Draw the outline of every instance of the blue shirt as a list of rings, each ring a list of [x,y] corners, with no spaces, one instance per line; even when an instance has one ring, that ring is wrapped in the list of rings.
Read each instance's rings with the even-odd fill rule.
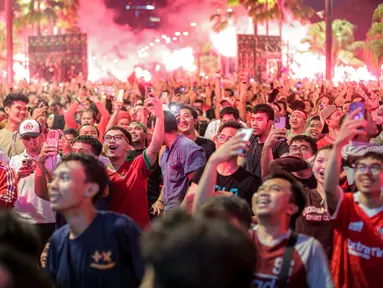
[[[186,194],[189,184],[188,174],[203,166],[206,162],[204,150],[194,142],[183,135],[179,135],[175,140],[169,150],[168,146],[161,157],[161,168],[164,180],[163,181],[163,190],[164,194],[165,210],[170,210],[179,206]]]
[[[125,216],[111,212],[103,212],[98,212],[96,217],[86,230],[78,237],[72,240],[69,239],[69,225],[65,225],[54,233],[49,244],[47,260],[45,268],[56,283],[56,287],[81,288],[90,287],[88,288],[106,287],[110,288],[119,287],[139,287],[144,271],[144,264],[139,252],[139,239],[141,232],[137,225],[129,218]]]

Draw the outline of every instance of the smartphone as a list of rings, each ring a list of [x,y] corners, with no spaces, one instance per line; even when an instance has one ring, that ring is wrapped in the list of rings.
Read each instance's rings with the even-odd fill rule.
[[[286,128],[286,117],[284,116],[279,117],[275,118],[274,123],[274,127],[277,129],[282,129]]]
[[[301,82],[298,82],[296,86],[297,89],[299,90],[301,87]]]
[[[241,128],[243,129],[239,129],[236,134],[237,135],[243,134],[241,140],[245,141],[249,141],[251,137],[253,134],[253,128]],[[244,153],[243,149],[240,149],[237,151],[239,155]]]
[[[48,133],[47,138],[47,142],[46,140],[47,145],[55,147],[57,149],[53,152],[51,152],[47,155],[53,156],[58,154],[58,150],[60,135],[60,130],[49,130]]]
[[[32,166],[33,162],[33,160],[31,159],[26,158],[22,160],[22,166],[29,167],[27,166]]]
[[[145,86],[145,99],[151,97],[153,97],[151,94],[155,92],[155,89],[153,87],[149,86]]]
[[[119,91],[117,98],[117,102],[123,102],[124,100],[124,90],[122,89],[120,90]]]
[[[365,103],[363,102],[352,102],[350,105],[349,109],[349,113],[351,113],[356,110],[360,108],[362,109],[359,113],[355,115],[353,119],[356,120],[366,119],[365,118]]]

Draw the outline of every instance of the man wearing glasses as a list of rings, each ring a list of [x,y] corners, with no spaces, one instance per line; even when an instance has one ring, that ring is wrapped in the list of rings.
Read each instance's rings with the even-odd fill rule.
[[[344,193],[338,184],[342,159],[341,153],[344,146],[356,137],[365,136],[368,132],[366,131],[367,121],[363,119],[356,120],[352,119],[361,111],[356,110],[346,117],[336,138],[326,167],[324,184],[327,205],[334,229],[334,247],[331,270],[336,287],[381,287],[381,275],[383,259],[383,199],[382,195],[383,179],[382,167],[383,163],[383,155],[375,152],[368,152],[359,158],[355,164],[355,183],[358,191],[354,193]]]
[[[317,150],[315,139],[305,135],[297,135],[292,138],[291,143],[288,154],[281,158],[276,159],[271,162],[269,166],[269,173],[273,174],[278,173],[288,173],[292,176],[304,186],[310,189],[315,189],[317,186],[317,182],[312,172],[311,161]],[[268,153],[266,148],[262,153]],[[264,166],[263,169],[267,169]]]
[[[129,132],[122,128],[117,126],[112,127],[107,130],[103,138],[105,155],[109,158],[111,164],[107,166],[108,175],[111,182],[111,192],[110,210],[129,216],[139,225],[143,228],[147,226],[150,222],[148,208],[148,200],[147,195],[148,179],[155,167],[157,156],[162,146],[164,131],[164,114],[162,110],[162,105],[157,96],[145,99],[145,105],[156,117],[156,122],[151,143],[145,151],[131,161],[126,160],[128,153],[132,149],[132,138]]]

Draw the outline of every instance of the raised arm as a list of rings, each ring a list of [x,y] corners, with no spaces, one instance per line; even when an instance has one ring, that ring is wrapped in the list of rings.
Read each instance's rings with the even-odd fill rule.
[[[272,147],[282,140],[279,139],[285,139],[287,130],[285,129],[274,129],[270,131],[269,135],[265,141],[261,156],[261,175],[263,180],[267,175],[271,174],[270,173],[270,168],[269,166],[272,160],[274,160],[273,154]]]
[[[105,131],[106,131],[110,128],[116,125],[117,123],[119,112],[120,112],[122,108],[122,104],[118,103],[115,103],[114,105],[114,109],[113,113],[110,118],[106,126]]]
[[[203,173],[200,179],[194,198],[193,209],[192,207],[193,214],[197,213],[200,206],[205,202],[209,195],[215,191],[215,187],[217,175],[217,167],[219,163],[226,161],[233,157],[237,157],[241,154],[238,151],[242,149],[246,150],[250,143],[241,140],[242,135],[236,135],[224,144],[217,150],[212,154],[209,160],[206,165]]]
[[[326,200],[327,204],[330,214],[333,214],[335,212],[339,202],[341,198],[341,190],[339,186],[339,179],[341,170],[342,158],[342,148],[352,140],[355,136],[360,135],[364,135],[367,133],[359,128],[366,126],[366,120],[353,120],[353,116],[354,117],[362,110],[358,109],[347,115],[339,132],[334,143],[333,148],[329,157],[326,167],[325,172],[325,176],[324,187],[326,195]]]
[[[156,121],[152,139],[151,143],[146,150],[146,155],[149,161],[152,166],[154,165],[157,159],[158,154],[162,148],[164,135],[165,132],[164,127],[164,114],[162,109],[162,105],[157,95],[153,95],[154,97],[145,100],[145,106],[147,106],[149,111],[156,117]]]
[[[34,177],[34,189],[36,196],[47,201],[49,201],[48,183],[51,181],[51,176],[45,166],[46,161],[48,157],[48,153],[50,152],[54,152],[56,148],[45,145],[44,145],[41,150],[39,157],[36,163],[36,169]]]
[[[220,104],[222,95],[221,82],[222,75],[221,75],[219,71],[216,75],[215,86],[216,105],[215,108],[215,115],[216,119],[219,119],[220,117]]]
[[[239,105],[238,107],[240,116],[243,121],[246,121],[246,97],[247,87],[246,76],[243,74],[241,74],[239,78],[240,84],[239,82],[240,90],[240,98]]]

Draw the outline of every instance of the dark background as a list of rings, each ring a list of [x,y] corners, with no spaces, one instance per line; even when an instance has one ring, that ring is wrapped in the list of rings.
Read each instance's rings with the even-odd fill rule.
[[[160,27],[164,19],[159,22],[154,23],[149,20],[150,17],[159,17],[156,10],[152,11],[144,10],[134,11],[136,10],[127,10],[125,5],[152,5],[154,2],[156,7],[163,8],[173,0],[154,0],[150,1],[144,0],[105,0],[107,7],[114,9],[118,12],[115,22],[119,24],[128,24],[137,32],[145,28],[151,28],[155,29]],[[383,0],[333,0],[334,8],[334,18],[345,19],[353,23],[357,28],[355,31],[356,40],[364,40],[367,32],[371,25],[372,15],[374,10]],[[324,6],[325,0],[304,0],[304,3],[312,7],[317,11],[324,10]]]

